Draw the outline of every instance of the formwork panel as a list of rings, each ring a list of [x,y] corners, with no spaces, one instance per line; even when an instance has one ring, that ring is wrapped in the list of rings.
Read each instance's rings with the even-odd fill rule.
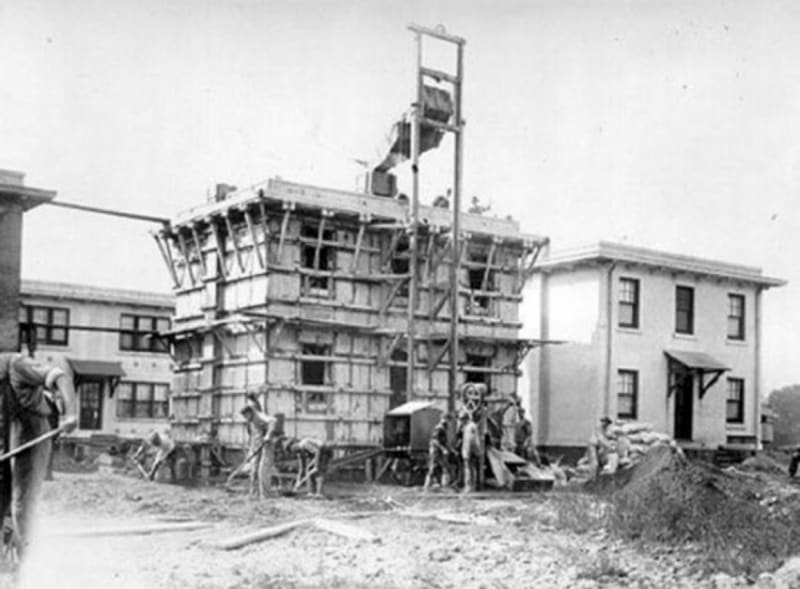
[[[267,380],[272,385],[294,385],[296,380],[295,371],[295,361],[290,359],[278,358],[272,357],[267,364],[268,374]]]

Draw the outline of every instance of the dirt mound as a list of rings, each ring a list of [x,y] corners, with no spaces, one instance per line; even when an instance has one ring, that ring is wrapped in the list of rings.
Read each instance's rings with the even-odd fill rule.
[[[787,469],[769,456],[764,454],[757,454],[756,456],[750,457],[743,461],[738,467],[741,470],[748,472],[762,472],[779,475],[787,473]]]
[[[624,537],[643,540],[647,542],[696,543],[708,554],[711,567],[735,574],[743,573],[753,575],[776,568],[782,560],[800,549],[800,518],[797,513],[775,512],[763,496],[763,483],[751,476],[723,471],[710,464],[688,460],[676,449],[665,446],[651,450],[631,472],[629,483],[612,495],[611,523],[614,529]]]

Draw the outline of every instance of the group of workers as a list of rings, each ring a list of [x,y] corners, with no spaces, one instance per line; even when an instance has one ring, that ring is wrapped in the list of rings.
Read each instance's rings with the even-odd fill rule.
[[[322,496],[327,468],[333,450],[323,442],[313,438],[289,438],[283,434],[281,420],[276,416],[267,413],[255,393],[248,393],[241,413],[246,422],[248,437],[248,453],[237,472],[247,466],[250,472],[250,494],[262,498],[273,493],[272,482],[275,468],[276,454],[295,459],[297,463],[297,476],[294,486],[295,492],[304,486],[315,496]],[[168,433],[153,432],[144,440],[132,457],[148,479],[153,480],[162,465],[169,464],[172,480],[176,479],[175,462],[177,446]],[[140,466],[148,457],[152,457],[150,469],[146,471]]]
[[[452,418],[450,414],[444,413],[432,431],[429,446],[428,469],[423,490],[429,491],[438,478],[441,487],[449,487],[454,483],[462,486],[464,492],[472,492],[476,490],[482,455],[479,422],[479,411],[462,410],[459,414],[455,432],[453,445],[449,445],[449,431]],[[538,464],[539,460],[533,441],[533,429],[530,420],[526,417],[524,408],[512,402],[499,416],[502,424],[501,439],[496,442],[502,449],[511,451],[525,460],[532,460]],[[486,439],[484,443],[493,443]]]

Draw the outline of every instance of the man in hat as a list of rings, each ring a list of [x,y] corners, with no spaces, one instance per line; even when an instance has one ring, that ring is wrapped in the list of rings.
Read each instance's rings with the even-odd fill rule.
[[[429,491],[435,479],[438,475],[440,479],[440,485],[444,488],[450,484],[450,474],[449,470],[448,459],[450,452],[448,441],[448,426],[450,418],[448,413],[443,413],[432,431],[429,443],[428,470],[424,485],[424,491]]]
[[[246,421],[250,441],[249,445],[250,453],[255,455],[250,474],[250,494],[256,494],[260,500],[266,494],[271,494],[271,486],[272,472],[275,460],[275,443],[278,437],[277,426],[277,419],[263,411],[260,403],[255,394],[247,394],[245,407],[240,411]]]
[[[64,416],[60,431],[67,432],[74,430],[77,424],[75,392],[71,378],[60,368],[44,365],[24,355],[15,353],[0,353],[0,443],[3,453],[36,439],[49,431],[52,412],[57,410]],[[46,473],[51,451],[51,437],[16,455],[13,461],[7,459],[0,464],[0,517],[10,516],[13,526],[17,552],[21,556],[29,543],[33,511]]]

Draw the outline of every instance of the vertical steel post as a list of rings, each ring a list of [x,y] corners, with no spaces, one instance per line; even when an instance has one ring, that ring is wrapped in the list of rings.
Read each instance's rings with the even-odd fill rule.
[[[463,45],[460,42],[457,46],[457,67],[456,80],[454,86],[455,100],[454,111],[454,125],[457,129],[454,135],[455,146],[454,163],[453,210],[453,236],[452,261],[450,271],[451,295],[450,308],[451,312],[450,335],[450,360],[448,405],[448,411],[453,412],[455,408],[459,347],[458,331],[459,311],[460,242],[461,238],[460,233],[461,191],[463,142],[462,106]]]
[[[421,33],[416,33],[417,58],[416,79],[416,101],[413,111],[411,146],[412,154],[412,179],[411,224],[409,236],[409,271],[410,275],[408,297],[407,336],[407,402],[414,398],[415,367],[415,317],[417,302],[417,276],[418,254],[417,234],[419,210],[419,167],[420,145],[420,127],[421,119],[424,115],[423,104],[422,53],[422,37]]]

